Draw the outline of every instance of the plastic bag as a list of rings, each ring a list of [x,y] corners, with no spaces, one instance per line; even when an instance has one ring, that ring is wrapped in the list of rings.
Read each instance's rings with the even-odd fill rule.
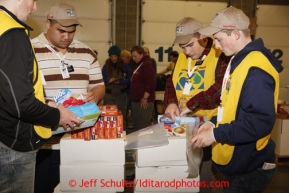
[[[160,124],[153,125],[149,127],[136,131],[125,136],[125,139],[127,143],[125,147],[126,150],[137,149],[155,147],[168,145],[169,143],[166,130],[165,131],[164,123],[158,123]]]
[[[199,120],[194,122],[190,122],[186,123],[186,140],[187,148],[186,148],[188,167],[187,171],[189,174],[189,178],[196,178],[199,174],[199,170],[203,155],[203,151],[202,148],[193,148],[191,141],[192,137],[196,134],[200,124]]]

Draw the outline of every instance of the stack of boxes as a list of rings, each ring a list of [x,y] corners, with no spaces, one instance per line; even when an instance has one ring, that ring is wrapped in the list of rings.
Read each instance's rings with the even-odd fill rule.
[[[125,152],[124,147],[125,145],[124,138],[117,138],[117,136],[112,134],[114,130],[116,135],[116,130],[108,126],[113,124],[112,122],[104,123],[103,132],[107,129],[107,137],[105,137],[105,133],[103,133],[103,137],[99,137],[99,125],[98,120],[94,126],[95,132],[91,127],[92,140],[76,139],[72,138],[70,133],[66,133],[61,139],[60,144],[60,157],[61,161],[60,170],[60,184],[54,192],[105,192],[105,193],[112,192],[123,192],[125,185],[125,176],[124,172],[125,158]],[[99,117],[104,120],[103,116]],[[93,135],[97,133],[97,136]],[[94,136],[96,140],[93,140]]]
[[[135,193],[150,192],[155,192],[153,193],[162,192],[199,192],[199,185],[200,181],[199,176],[193,178],[189,178],[189,174],[187,173],[188,165],[186,151],[187,147],[186,142],[186,136],[172,136],[168,136],[169,144],[165,146],[161,146],[152,148],[145,148],[137,150],[135,155],[136,163],[135,176],[134,187]],[[170,126],[165,125],[167,129]]]

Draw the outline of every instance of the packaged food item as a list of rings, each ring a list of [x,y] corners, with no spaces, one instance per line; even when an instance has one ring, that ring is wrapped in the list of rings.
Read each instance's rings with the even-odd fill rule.
[[[99,108],[101,112],[101,116],[113,116],[118,114],[118,110],[117,105],[102,105],[104,106],[99,106]]]
[[[61,104],[66,108],[72,106],[76,106],[85,104],[84,98],[86,98],[81,94],[76,94],[72,93],[69,89],[63,89],[53,98],[56,104]]]
[[[100,111],[98,107],[94,102],[90,103],[86,103],[84,99],[86,94],[82,95],[83,94],[76,94],[72,93],[69,89],[62,89],[54,98],[55,101],[57,105],[61,104],[76,115],[80,121],[80,123],[75,125],[73,128],[64,128],[60,126],[54,127],[52,130],[52,135],[81,129],[91,127],[94,125],[100,114]]]
[[[111,127],[110,138],[112,139],[117,138],[118,130],[117,129],[118,119],[117,121],[117,116],[111,116]]]
[[[111,117],[109,116],[105,116],[104,119],[104,128],[111,128],[111,119],[110,121]]]
[[[83,134],[83,130],[82,129],[80,130],[76,130],[77,135],[77,139],[83,139],[84,138]]]
[[[117,128],[118,138],[119,138],[123,137],[124,129],[124,122],[123,115],[120,110],[119,112],[118,110],[117,121],[118,119],[117,124]]]
[[[176,126],[178,127],[174,127],[172,131],[176,136],[186,136],[186,127],[180,126]]]
[[[96,123],[97,133],[97,139],[104,139],[104,117],[102,116],[101,115]]]
[[[182,127],[182,128],[186,129],[186,124],[190,122],[194,122],[196,121],[200,122],[200,124],[207,121],[207,117],[205,116],[186,117],[181,117],[177,116],[175,117],[176,121],[175,123],[171,117],[164,114],[165,115],[158,115],[158,122],[160,123],[164,123],[164,125],[167,131],[176,135],[181,136],[185,136],[186,134],[185,130],[184,132],[180,134],[181,133],[175,132],[173,130],[174,128],[178,128]],[[180,131],[182,129],[176,129]]]
[[[91,128],[95,130],[96,135],[95,139],[110,139],[121,138],[125,135],[123,135],[124,131],[123,126],[123,116],[121,112],[119,110],[117,115],[105,116],[99,116],[99,117],[95,124],[95,125]]]
[[[77,139],[77,130],[73,130],[72,132],[71,130],[71,139]]]
[[[158,122],[161,123],[161,122],[164,123],[165,128],[168,132],[172,132],[172,129],[174,122],[172,118],[168,116],[164,115],[158,117]]]
[[[111,132],[111,128],[104,128],[104,139],[110,139]]]

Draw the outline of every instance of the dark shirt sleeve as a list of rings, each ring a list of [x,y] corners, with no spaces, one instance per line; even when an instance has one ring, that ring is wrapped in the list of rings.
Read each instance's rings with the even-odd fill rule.
[[[0,97],[1,107],[6,115],[29,123],[50,126],[55,126],[58,124],[60,117],[60,113],[58,109],[50,107],[44,104],[35,97],[34,93],[33,82],[32,84],[33,68],[34,54],[31,45],[30,40],[23,29],[15,29],[1,36],[0,43],[1,47],[0,52],[0,91],[1,99]]]
[[[232,144],[248,143],[254,141],[256,141],[269,134],[270,134],[274,124],[276,115],[275,116],[274,94],[275,86],[275,82],[271,75],[270,75],[258,68],[252,68],[249,72],[243,86],[242,93],[239,100],[239,105],[237,111],[236,119],[229,124],[220,124],[217,129],[214,129],[214,135],[217,142]]]

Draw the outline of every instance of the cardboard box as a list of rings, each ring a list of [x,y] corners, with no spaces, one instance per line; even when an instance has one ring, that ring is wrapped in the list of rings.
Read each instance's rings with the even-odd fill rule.
[[[63,127],[59,127],[52,129],[52,135],[67,132],[84,128],[91,127],[94,125],[98,118],[100,114],[100,110],[99,109],[95,103],[88,103],[83,105],[77,106],[73,106],[66,108],[68,109],[78,116],[80,118],[84,120],[85,121],[78,126],[75,126],[72,130],[71,128],[65,129]]]
[[[189,173],[186,173],[188,166],[174,166],[152,167],[145,167],[141,168],[136,166],[135,175],[135,179],[134,183],[135,187],[134,191],[155,192],[194,192],[199,192],[200,181],[199,176],[196,178],[187,178]]]
[[[186,137],[182,137],[172,136],[173,137],[168,137],[169,143],[168,145],[150,148],[146,148],[140,149],[137,150],[135,156],[136,160],[136,164],[138,167],[159,166],[164,166],[183,165],[187,165],[186,148]]]
[[[276,119],[271,135],[272,138],[275,142],[276,147],[275,148],[275,153],[280,156],[289,156],[289,119],[282,119],[276,118]]]
[[[60,164],[60,190],[63,192],[124,192],[125,183],[124,166],[114,166],[92,165],[66,165]]]
[[[66,133],[60,140],[60,154],[61,164],[73,164],[80,165],[87,164],[110,165],[125,165],[125,152],[124,148],[125,142],[123,138],[111,139],[108,140],[102,139],[86,141],[82,139],[71,139],[70,133]]]

